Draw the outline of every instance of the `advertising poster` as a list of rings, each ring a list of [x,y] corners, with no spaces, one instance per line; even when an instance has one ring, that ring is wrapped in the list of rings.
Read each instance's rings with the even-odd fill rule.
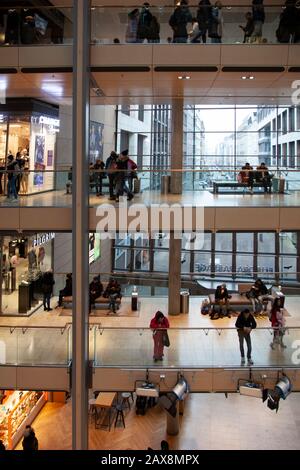
[[[36,135],[35,138],[34,162],[34,168],[36,172],[34,174],[34,179],[33,183],[35,187],[36,186],[43,184],[44,180],[44,174],[42,173],[45,169],[44,157],[45,145],[45,136],[43,135]]]
[[[104,124],[92,121],[90,123],[90,162],[94,163],[98,159],[102,159],[103,157],[103,134]]]
[[[52,167],[53,165],[53,150],[48,150],[47,155],[47,165],[48,167]]]

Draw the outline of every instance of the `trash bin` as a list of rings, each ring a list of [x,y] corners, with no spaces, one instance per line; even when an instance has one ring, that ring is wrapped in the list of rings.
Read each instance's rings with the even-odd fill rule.
[[[276,193],[284,193],[285,189],[285,179],[281,177],[279,178],[273,178],[272,181],[273,192]]]
[[[189,313],[189,295],[190,297],[189,291],[185,291],[187,290],[180,292],[180,312],[183,313]]]
[[[170,183],[171,179],[170,176],[166,175],[165,175],[161,177],[161,194],[168,194],[170,191]]]
[[[138,309],[138,293],[136,287],[135,287],[131,295],[131,310],[133,311],[137,311]]]

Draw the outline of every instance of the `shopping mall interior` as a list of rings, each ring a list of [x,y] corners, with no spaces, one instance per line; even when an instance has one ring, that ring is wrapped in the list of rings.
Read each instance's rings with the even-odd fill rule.
[[[171,450],[300,449],[300,91],[300,6],[293,0],[230,0],[226,3],[158,0],[152,4],[124,0],[1,1],[0,7],[0,440],[7,450],[22,450],[27,425],[32,425],[40,450],[133,450],[160,449],[161,441],[167,441]]]

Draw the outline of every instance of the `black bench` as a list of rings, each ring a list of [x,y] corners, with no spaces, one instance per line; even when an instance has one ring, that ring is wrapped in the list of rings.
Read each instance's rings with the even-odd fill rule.
[[[216,181],[214,182],[213,183],[213,192],[214,194],[218,194],[219,187],[238,188],[247,188],[249,184],[236,181]],[[252,186],[255,187],[260,187],[264,188],[264,186],[263,182],[253,182]]]

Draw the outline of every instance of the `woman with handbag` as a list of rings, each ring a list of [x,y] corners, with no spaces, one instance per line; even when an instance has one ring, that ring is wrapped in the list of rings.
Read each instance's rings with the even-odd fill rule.
[[[158,360],[163,361],[163,352],[164,346],[170,345],[168,337],[167,330],[169,327],[169,322],[168,320],[161,311],[157,311],[154,318],[153,317],[150,323],[150,327],[153,331],[154,349],[153,359],[156,363]]]

